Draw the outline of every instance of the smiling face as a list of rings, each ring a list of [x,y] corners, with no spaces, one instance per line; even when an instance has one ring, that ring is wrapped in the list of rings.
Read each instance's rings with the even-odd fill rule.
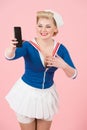
[[[40,17],[37,22],[36,29],[37,36],[41,38],[42,39],[48,39],[53,37],[56,32],[57,34],[58,29],[57,31],[57,27],[56,27],[52,18],[49,19],[49,18]]]

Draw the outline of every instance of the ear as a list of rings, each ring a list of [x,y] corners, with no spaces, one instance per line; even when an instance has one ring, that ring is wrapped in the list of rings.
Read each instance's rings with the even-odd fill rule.
[[[54,36],[58,34],[58,31],[59,33],[57,26],[54,31],[53,37]]]
[[[56,33],[58,33],[59,32],[57,26],[54,31]]]

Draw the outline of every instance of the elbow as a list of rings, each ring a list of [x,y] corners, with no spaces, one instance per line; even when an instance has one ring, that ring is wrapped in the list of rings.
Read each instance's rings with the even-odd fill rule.
[[[73,76],[69,76],[70,78],[75,79],[76,78],[78,73],[77,69],[74,69],[74,74],[71,75]]]
[[[7,60],[11,60],[15,57],[15,53],[13,56],[8,56],[6,53],[6,51],[4,55]]]

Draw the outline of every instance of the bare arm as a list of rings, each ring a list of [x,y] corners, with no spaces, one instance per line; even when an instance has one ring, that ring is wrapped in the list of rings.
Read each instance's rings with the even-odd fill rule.
[[[13,58],[15,56],[16,44],[19,43],[15,40],[12,40],[12,41],[8,48],[6,48],[5,53],[5,57],[7,57],[9,59]]]

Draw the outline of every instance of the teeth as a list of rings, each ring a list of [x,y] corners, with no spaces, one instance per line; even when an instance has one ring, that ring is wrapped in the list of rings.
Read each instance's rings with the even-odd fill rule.
[[[48,34],[46,33],[41,33],[41,35],[46,36]]]

